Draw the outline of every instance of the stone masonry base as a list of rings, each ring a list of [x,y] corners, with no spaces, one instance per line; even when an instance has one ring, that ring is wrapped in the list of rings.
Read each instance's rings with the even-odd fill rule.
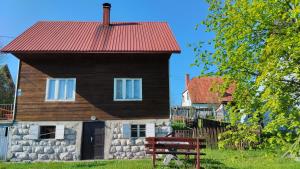
[[[62,160],[67,161],[72,160],[76,160],[80,159],[81,132],[82,128],[82,122],[20,122],[15,124],[10,128],[9,137],[10,139],[9,144],[8,159],[11,161],[35,161]],[[32,135],[29,135],[29,131],[30,125],[34,124],[43,125],[54,125],[61,124],[65,125],[64,138],[63,140],[49,139],[36,139],[38,140],[32,139]]]
[[[123,129],[122,127],[124,123],[135,124],[140,124],[155,123],[156,132],[155,136],[162,136],[166,135],[169,131],[169,123],[168,119],[155,119],[151,120],[116,120],[106,121],[105,140],[105,150],[104,154],[106,159],[136,159],[143,158],[147,156],[145,152],[145,146],[144,148],[145,139],[144,137],[140,138],[123,138]]]
[[[50,122],[17,122],[10,127],[9,132],[9,142],[7,158],[8,160],[17,162],[22,161],[71,161],[80,160],[82,136],[82,130],[83,122],[79,121],[75,122],[54,122],[48,121]],[[155,136],[165,136],[169,131],[169,123],[168,119],[159,119],[145,120],[140,120],[109,120],[105,121],[105,134],[104,157],[106,159],[137,159],[146,157],[145,149],[144,145],[145,141],[145,137],[135,138],[123,138],[123,124],[140,124],[155,123]],[[64,125],[64,139],[35,139],[29,134],[30,126],[32,125],[46,126],[51,125]]]

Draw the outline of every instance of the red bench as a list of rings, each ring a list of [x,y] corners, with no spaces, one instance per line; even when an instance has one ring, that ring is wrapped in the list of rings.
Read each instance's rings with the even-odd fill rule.
[[[152,155],[153,165],[154,168],[155,166],[155,162],[157,153],[158,154],[171,154],[175,156],[180,155],[184,155],[188,156],[190,155],[194,155],[196,160],[196,164],[197,168],[200,168],[200,155],[204,155],[204,153],[200,153],[200,149],[206,148],[206,140],[202,138],[197,138],[199,139],[193,138],[189,138],[169,137],[147,137],[146,140],[149,143],[145,144],[146,149],[147,147],[146,153]]]

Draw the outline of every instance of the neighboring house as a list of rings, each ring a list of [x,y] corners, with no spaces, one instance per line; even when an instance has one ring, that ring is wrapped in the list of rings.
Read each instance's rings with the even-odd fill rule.
[[[190,79],[189,74],[187,74],[185,80],[185,89],[183,93],[182,94],[182,107],[192,108],[196,109],[198,115],[205,118],[207,117],[216,119],[217,120],[224,120],[224,115],[225,117],[226,112],[224,108],[224,105],[231,101],[232,101],[232,97],[233,87],[231,87],[226,91],[225,95],[221,96],[217,93],[212,90],[214,86],[223,82],[222,78],[218,77],[201,77],[199,78],[197,77]]]
[[[11,75],[9,69],[7,65],[0,65],[0,105],[3,104],[13,104],[14,100],[14,96],[15,86]]]
[[[92,22],[48,21],[38,22],[2,49],[2,52],[11,53],[20,59],[20,70],[17,103],[14,123],[10,130],[10,139],[9,156],[12,161],[37,160],[52,160],[121,159],[141,158],[145,156],[144,137],[168,133],[169,103],[169,59],[172,53],[179,53],[180,49],[167,23],[163,22],[110,22],[110,4],[106,3],[103,6],[103,22]]]

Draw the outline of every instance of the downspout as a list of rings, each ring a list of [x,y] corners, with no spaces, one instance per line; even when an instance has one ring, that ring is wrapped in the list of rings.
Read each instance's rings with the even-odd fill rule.
[[[170,63],[171,55],[168,60],[168,79],[169,77],[168,81],[169,85],[169,90],[168,88],[169,92],[169,122],[171,119],[171,85],[170,80],[171,82],[170,71]]]
[[[169,122],[168,126],[169,124],[168,128],[169,132],[168,130],[169,133],[168,134],[172,132],[173,132],[171,126],[171,121],[172,123],[171,118],[172,118],[171,111],[171,85],[170,80],[171,82],[170,71],[170,63],[171,55],[168,60],[168,74],[169,80],[168,78],[169,82]]]
[[[13,105],[14,103],[13,108],[13,116],[12,125],[15,121],[16,107],[17,101],[18,91],[19,77],[20,71],[20,67],[21,63],[19,59],[17,74],[15,88],[14,101]]]

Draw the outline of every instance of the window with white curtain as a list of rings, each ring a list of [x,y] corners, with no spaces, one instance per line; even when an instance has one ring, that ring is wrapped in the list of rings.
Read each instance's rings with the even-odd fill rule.
[[[75,101],[76,79],[74,78],[49,78],[47,79],[46,94],[46,101]]]
[[[142,79],[140,78],[115,78],[114,81],[114,100],[117,101],[141,101],[142,99]]]

